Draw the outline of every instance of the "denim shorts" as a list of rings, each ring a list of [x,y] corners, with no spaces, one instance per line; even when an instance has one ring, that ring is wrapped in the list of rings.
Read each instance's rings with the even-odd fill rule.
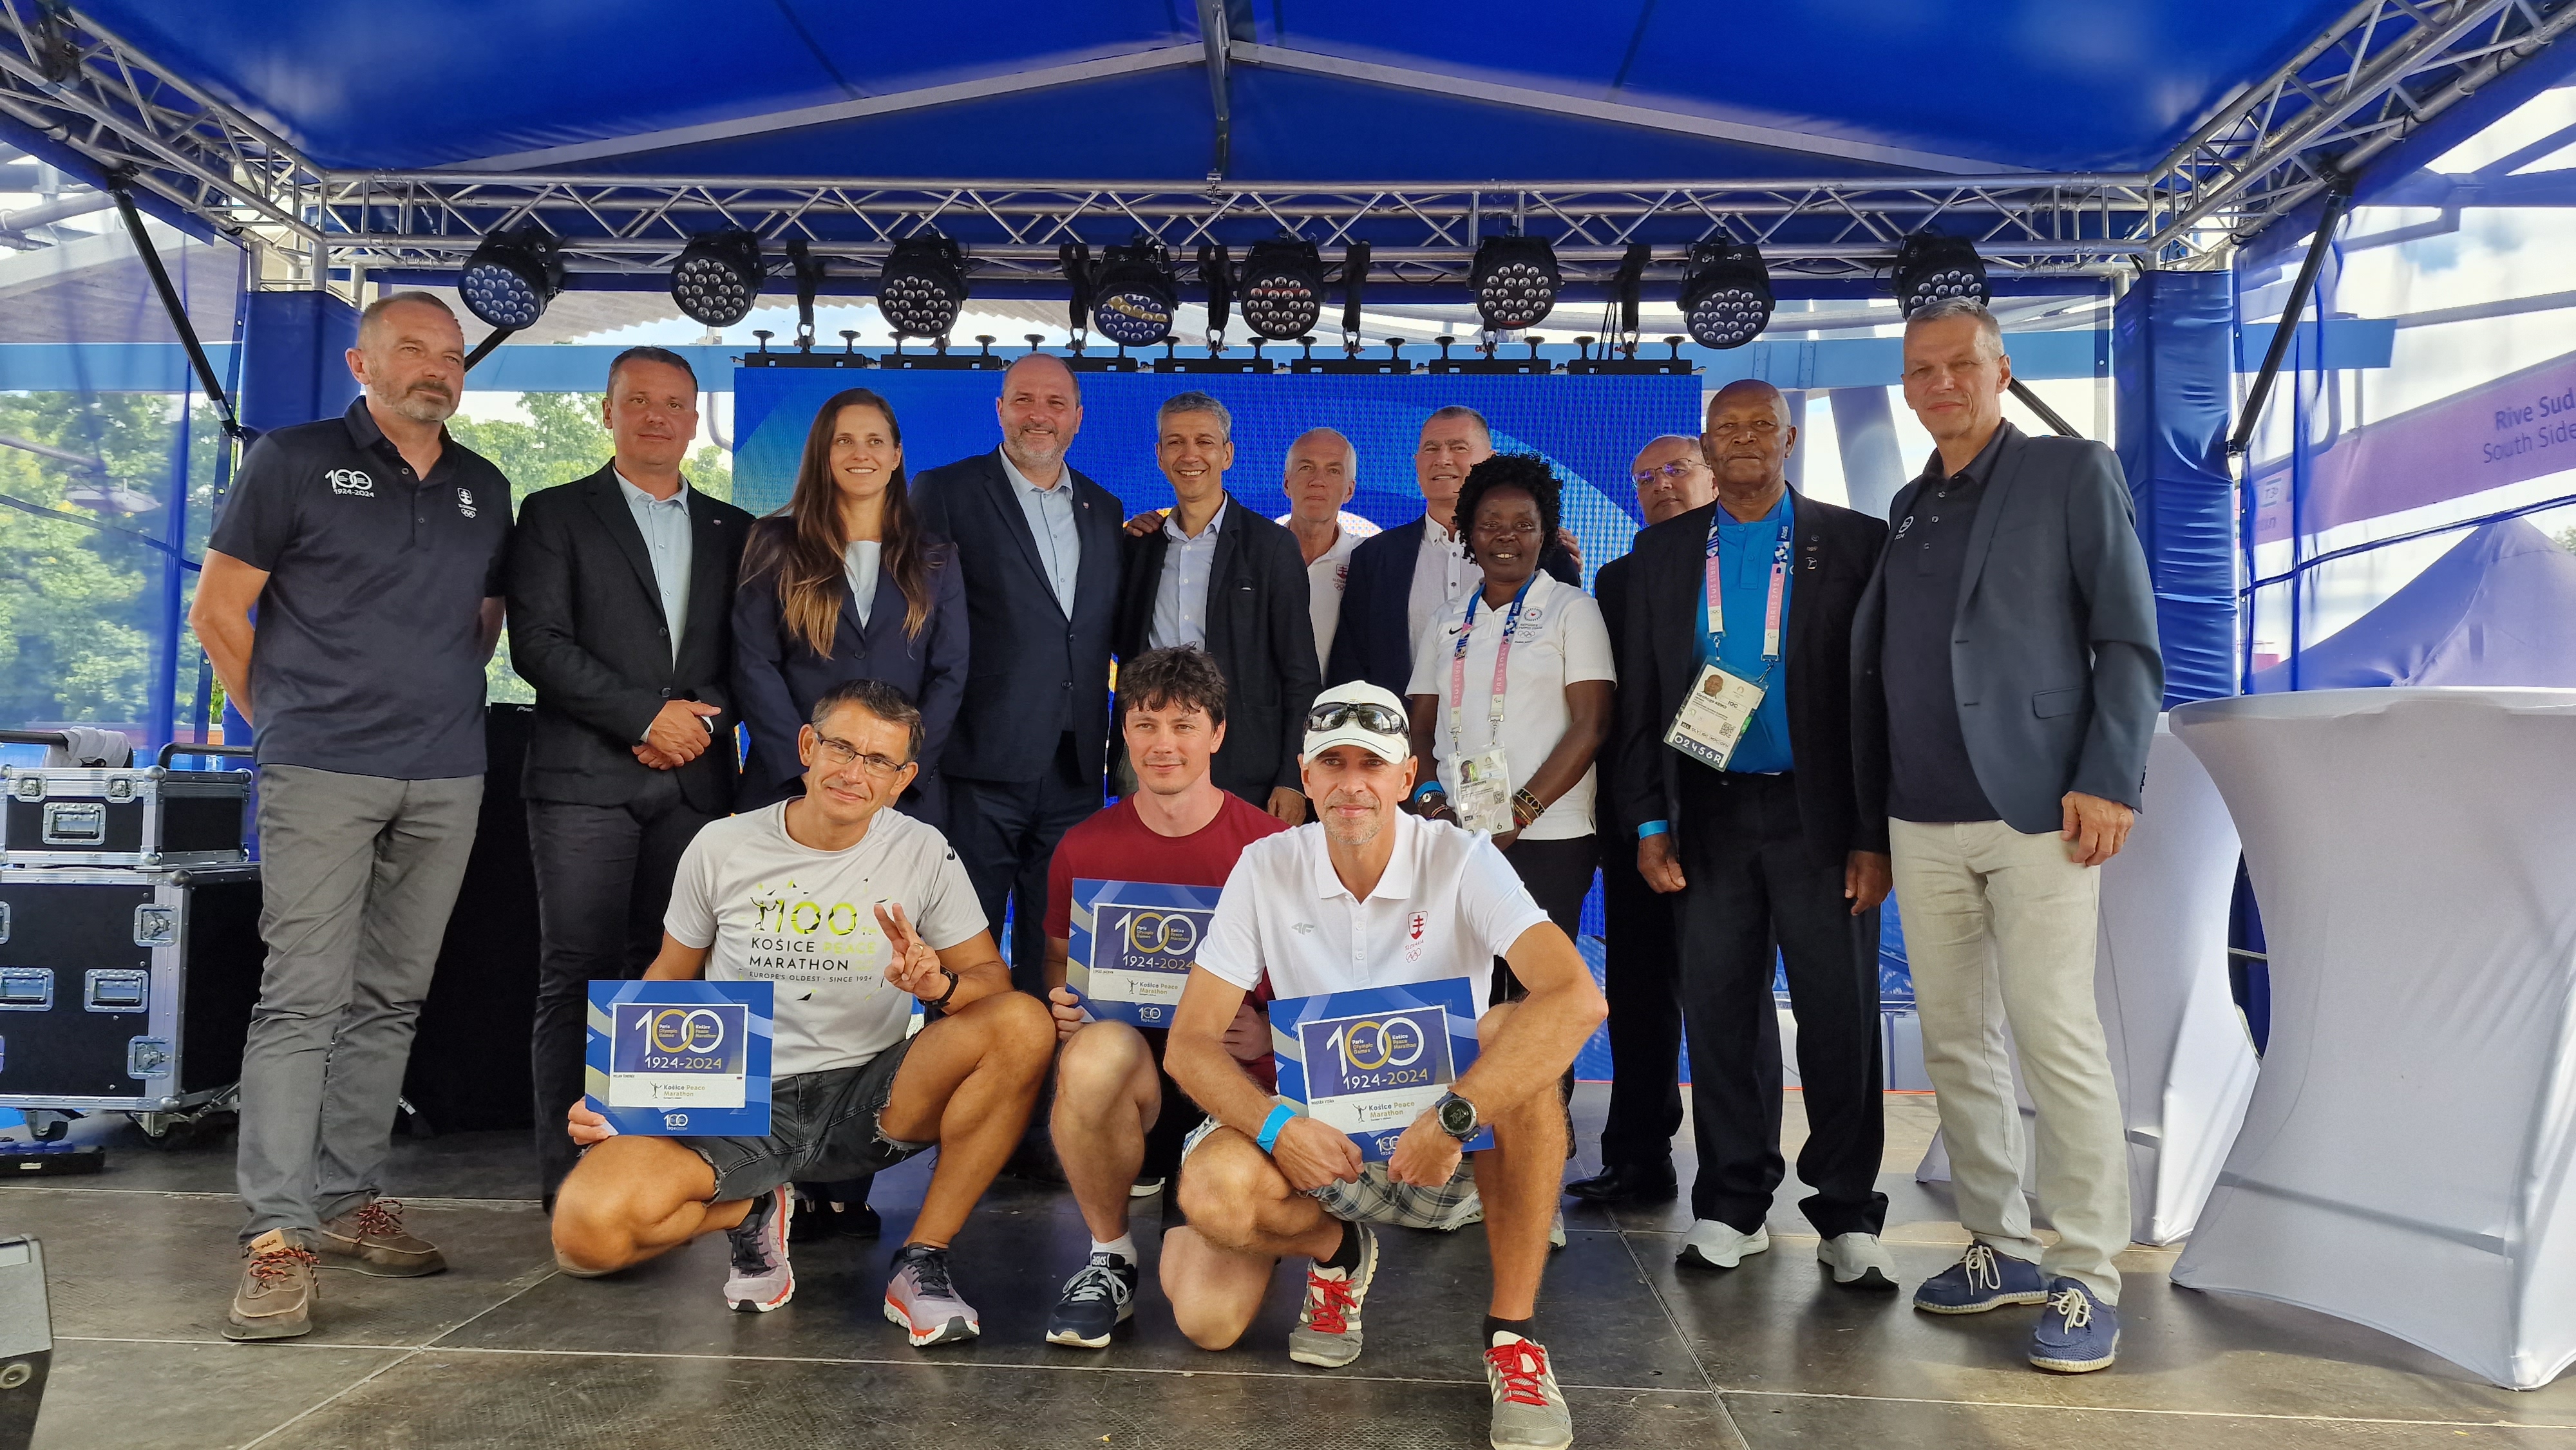
[[[879,1117],[890,1097],[898,1071],[915,1038],[908,1037],[887,1048],[863,1066],[796,1075],[775,1080],[772,1090],[772,1132],[766,1137],[711,1137],[674,1139],[703,1158],[716,1176],[711,1203],[745,1200],[792,1181],[839,1181],[885,1170],[935,1145],[892,1139],[880,1130]]]

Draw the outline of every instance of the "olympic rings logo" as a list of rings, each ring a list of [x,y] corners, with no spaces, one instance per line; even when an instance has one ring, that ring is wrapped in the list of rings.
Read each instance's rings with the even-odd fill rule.
[[[683,1009],[673,1006],[654,1014],[648,1022],[648,1038],[653,1050],[666,1053],[703,1053],[712,1051],[724,1042],[726,1034],[724,1020],[718,1013],[706,1008]]]
[[[1141,955],[1186,955],[1193,952],[1202,931],[1196,915],[1182,912],[1137,911],[1129,914],[1123,924],[1128,952]]]
[[[1429,1041],[1421,1026],[1410,1018],[1395,1017],[1383,1020],[1363,1019],[1344,1024],[1335,1031],[1330,1043],[1341,1055],[1346,1070],[1366,1071],[1408,1067],[1421,1060]]]

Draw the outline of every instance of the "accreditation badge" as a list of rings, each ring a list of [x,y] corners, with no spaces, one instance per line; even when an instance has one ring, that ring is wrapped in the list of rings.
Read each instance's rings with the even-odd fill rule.
[[[1069,913],[1067,983],[1095,1019],[1122,1021],[1138,1027],[1169,1028],[1199,947],[1207,935],[1222,888],[1076,878]]]
[[[1704,664],[1664,736],[1667,745],[1715,769],[1723,770],[1764,697],[1764,687],[1728,672],[1714,663]]]
[[[1472,988],[1467,978],[1449,978],[1397,986],[1276,1000],[1269,1009],[1280,1097],[1303,1114],[1347,1133],[1369,1160],[1385,1160],[1405,1130],[1443,1097],[1477,1057],[1476,1018]],[[1489,1126],[1464,1146],[1468,1152],[1494,1146]]]
[[[1512,794],[1508,757],[1502,748],[1456,757],[1453,763],[1457,776],[1456,789],[1450,793],[1450,809],[1461,827],[1472,832],[1495,834],[1513,831]]]
[[[622,1134],[760,1137],[770,1133],[773,984],[765,981],[618,981],[590,982],[584,1102]]]

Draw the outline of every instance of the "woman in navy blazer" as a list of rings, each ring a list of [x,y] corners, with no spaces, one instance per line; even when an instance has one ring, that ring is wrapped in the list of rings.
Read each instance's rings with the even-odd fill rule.
[[[745,811],[802,793],[797,737],[814,701],[838,682],[868,677],[893,684],[922,711],[924,734],[919,773],[898,804],[901,809],[944,830],[947,812],[939,760],[964,695],[968,656],[967,612],[954,545],[923,529],[908,497],[898,426],[889,403],[869,389],[849,389],[824,402],[808,435],[789,506],[753,525],[733,609],[735,700],[751,739],[735,807]]]

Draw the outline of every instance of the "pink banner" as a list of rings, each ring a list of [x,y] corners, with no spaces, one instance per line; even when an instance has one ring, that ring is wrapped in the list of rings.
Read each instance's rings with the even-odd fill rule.
[[[2298,527],[2309,534],[2576,468],[2576,352],[2351,432],[2312,459],[2309,484]],[[2285,459],[2258,476],[2257,541],[2271,542],[2289,538],[2292,525],[2289,469]]]

